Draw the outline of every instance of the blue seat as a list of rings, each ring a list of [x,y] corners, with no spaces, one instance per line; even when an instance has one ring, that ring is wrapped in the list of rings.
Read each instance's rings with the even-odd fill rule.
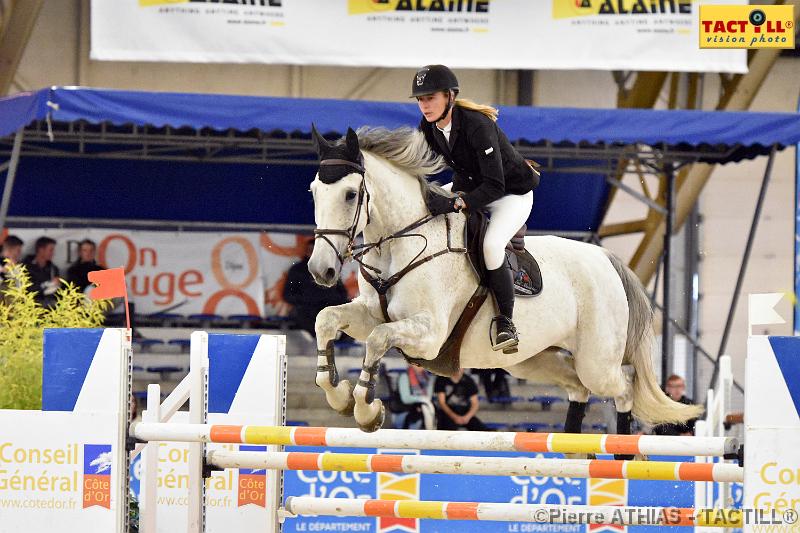
[[[532,403],[540,403],[542,411],[548,411],[553,404],[558,403],[562,403],[566,401],[562,398],[557,396],[544,395],[532,396],[528,401]]]
[[[227,321],[238,323],[240,327],[248,327],[253,328],[264,319],[260,315],[239,314],[234,314],[227,317]]]
[[[143,351],[147,351],[155,346],[163,346],[164,342],[159,339],[153,339],[140,338],[132,340],[132,344],[139,347]]]
[[[132,366],[132,371],[135,372],[144,372],[146,371],[144,367],[135,365]]]
[[[133,396],[138,400],[142,401],[146,401],[147,397],[147,392],[146,390],[144,391],[135,391],[133,392]]]
[[[489,430],[496,431],[504,431],[508,429],[509,425],[505,423],[502,423],[491,422],[487,423],[483,423]]]
[[[171,339],[167,341],[167,344],[173,346],[179,346],[182,350],[186,350],[190,348],[191,342],[189,339],[184,339]]]
[[[209,322],[220,321],[224,319],[221,315],[213,314],[208,314],[200,313],[198,314],[191,314],[186,317],[190,320],[208,321]]]
[[[555,424],[552,424],[550,427],[551,431],[556,432],[564,432],[565,427],[563,423],[559,423]]]
[[[293,420],[287,420],[285,425],[287,426],[291,426],[308,427],[309,423],[305,421]]]
[[[514,431],[525,432],[540,432],[549,430],[551,426],[549,424],[541,423],[537,423],[522,423],[514,424],[512,427]]]
[[[398,376],[407,372],[407,368],[394,368],[390,369],[387,369],[386,373],[391,374],[397,374]]]
[[[502,404],[510,404],[524,402],[526,401],[526,398],[518,396],[496,396],[490,399],[489,398],[489,403]]]
[[[148,366],[147,371],[149,372],[162,374],[162,375],[171,373],[184,372],[188,370],[183,367],[177,366]]]
[[[592,424],[590,427],[591,430],[596,431],[603,433],[608,433],[608,425],[603,423],[595,423],[597,424]]]
[[[149,317],[163,320],[179,320],[184,318],[183,314],[173,313],[155,313],[147,316]]]

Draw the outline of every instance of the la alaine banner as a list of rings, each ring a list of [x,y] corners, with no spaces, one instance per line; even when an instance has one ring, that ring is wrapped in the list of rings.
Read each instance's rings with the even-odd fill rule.
[[[91,56],[92,60],[362,66],[416,68],[435,61],[456,68],[499,69],[569,69],[746,72],[746,50],[700,50],[699,45],[699,3],[695,0],[225,0],[91,0]],[[703,4],[745,5],[747,0],[702,0]]]
[[[53,263],[60,268],[60,277],[66,278],[69,265],[77,260],[78,243],[89,238],[97,244],[97,260],[108,268],[124,267],[129,300],[136,306],[136,313],[147,314],[168,311],[186,315],[200,313],[225,315],[246,314],[263,316],[288,314],[290,308],[282,298],[288,269],[304,255],[309,236],[291,233],[219,232],[168,232],[74,228],[70,229],[13,229],[9,231],[25,242],[24,255],[32,254],[36,239],[45,235],[57,241]],[[357,290],[355,268],[350,264],[344,272],[344,280],[352,294]]]

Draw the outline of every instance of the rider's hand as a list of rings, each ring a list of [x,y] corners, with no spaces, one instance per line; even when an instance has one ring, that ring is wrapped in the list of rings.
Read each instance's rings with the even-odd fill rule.
[[[455,205],[454,206],[456,198],[445,197],[437,194],[431,194],[429,197],[427,202],[429,210],[432,216],[436,216],[449,213],[457,212]]]

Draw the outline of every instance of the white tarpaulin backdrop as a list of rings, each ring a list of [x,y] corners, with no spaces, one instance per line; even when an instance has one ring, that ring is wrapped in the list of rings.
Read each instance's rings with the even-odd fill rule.
[[[685,0],[242,0],[223,3],[218,0],[91,0],[91,59],[101,60],[253,63],[398,67],[414,68],[431,63],[442,63],[457,68],[514,69],[579,69],[746,72],[746,50],[699,49],[698,23],[699,1]],[[747,4],[746,0],[703,0],[703,4]]]

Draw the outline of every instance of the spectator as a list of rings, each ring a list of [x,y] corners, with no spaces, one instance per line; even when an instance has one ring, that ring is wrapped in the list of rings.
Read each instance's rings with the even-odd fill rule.
[[[0,248],[0,287],[7,278],[7,270],[6,259],[11,265],[18,263],[22,253],[23,241],[15,235],[8,235]]]
[[[681,435],[685,436],[690,435],[694,435],[694,426],[697,419],[692,419],[682,424],[662,424],[654,427],[652,431],[654,435],[667,435],[676,436]],[[686,386],[684,379],[678,375],[672,374],[668,379],[666,385],[666,394],[673,400],[685,404],[691,404],[694,402],[684,394]]]
[[[438,405],[437,418],[437,428],[441,430],[456,430],[462,428],[469,430],[487,430],[488,428],[475,416],[479,408],[478,397],[478,388],[474,381],[461,370],[455,375],[449,378],[439,376],[436,379],[434,387]]]
[[[55,249],[56,240],[44,236],[37,239],[35,246],[35,254],[27,256],[23,263],[28,270],[32,284],[31,291],[35,292],[37,302],[46,307],[52,307],[55,303],[55,293],[60,285],[59,270],[52,262]]]
[[[491,404],[499,398],[506,398],[510,397],[510,389],[507,377],[508,373],[502,369],[473,369],[472,373],[478,375],[480,382],[484,388],[488,400]]]
[[[90,272],[107,269],[106,267],[96,262],[96,246],[95,242],[89,239],[85,239],[79,243],[79,259],[71,265],[67,272],[67,281],[73,284],[82,292],[92,283],[88,279],[88,273]]]
[[[314,240],[310,239],[307,243],[304,258],[289,269],[286,283],[284,287],[283,297],[286,302],[294,306],[293,316],[299,328],[309,332],[313,337],[315,333],[315,322],[317,314],[326,307],[344,304],[349,301],[346,289],[340,280],[335,287],[327,288],[317,285],[308,269],[308,263],[314,248]]]
[[[428,372],[421,368],[409,364],[406,372],[399,375],[397,383],[397,389],[401,403],[405,408],[404,412],[398,413],[396,420],[396,426],[403,429],[429,429],[435,429],[435,411],[432,401],[434,380]]]

